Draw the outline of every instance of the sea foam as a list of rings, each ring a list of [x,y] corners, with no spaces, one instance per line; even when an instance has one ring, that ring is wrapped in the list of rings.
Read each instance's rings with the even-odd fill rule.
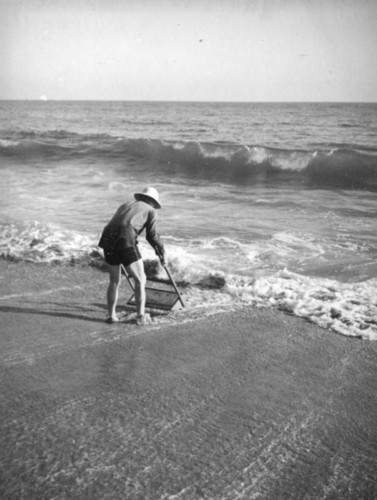
[[[215,238],[209,241],[194,241],[192,245],[186,245],[178,238],[170,238],[166,244],[169,268],[178,284],[182,287],[188,309],[200,309],[207,311],[221,307],[229,309],[246,306],[276,308],[306,319],[322,327],[344,335],[377,341],[377,279],[369,279],[361,282],[345,283],[325,278],[306,276],[287,270],[274,271],[273,267],[264,267],[258,264],[259,253],[254,249],[255,253],[247,246],[229,238]],[[0,231],[0,254],[3,258],[12,260],[50,264],[89,265],[104,267],[103,257],[97,246],[99,234],[82,234],[76,231],[64,230],[53,225],[43,225],[36,222],[22,226],[11,224],[3,226]],[[255,262],[249,273],[245,273],[241,266],[221,267],[218,262],[210,261],[207,252],[214,249],[216,254],[223,249],[227,252],[243,253]],[[167,279],[165,272],[161,266],[148,264],[158,261],[154,252],[146,242],[140,241],[140,247],[147,269],[153,269],[153,277]],[[276,241],[302,246],[303,242],[295,239],[284,233],[276,234]]]
[[[311,321],[320,326],[344,335],[373,340],[377,340],[377,278],[358,283],[342,283],[332,280],[304,276],[284,270],[272,276],[260,277],[254,280],[247,281],[243,278],[233,277],[228,280],[226,289],[229,293],[245,303],[259,307],[275,307]]]

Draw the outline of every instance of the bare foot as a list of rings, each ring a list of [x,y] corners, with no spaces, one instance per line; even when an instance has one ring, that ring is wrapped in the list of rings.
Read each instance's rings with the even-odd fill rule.
[[[106,318],[106,323],[111,324],[118,322],[119,322],[119,318],[116,316],[110,316]]]
[[[144,326],[150,324],[152,321],[150,315],[147,313],[143,315],[139,315],[136,320],[136,324],[140,326]]]

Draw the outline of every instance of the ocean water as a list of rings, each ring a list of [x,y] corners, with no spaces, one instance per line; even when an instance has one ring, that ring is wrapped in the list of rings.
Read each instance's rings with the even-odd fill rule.
[[[377,104],[333,104],[116,102],[2,101],[0,105],[0,166],[2,179],[0,189],[0,254],[4,260],[40,262],[45,265],[102,266],[103,260],[97,245],[102,228],[119,205],[149,184],[159,189],[163,209],[159,213],[159,231],[166,246],[169,269],[182,287],[188,310],[198,314],[241,307],[275,307],[307,319],[335,333],[377,341]],[[141,251],[147,263],[155,258],[153,251],[141,237]]]

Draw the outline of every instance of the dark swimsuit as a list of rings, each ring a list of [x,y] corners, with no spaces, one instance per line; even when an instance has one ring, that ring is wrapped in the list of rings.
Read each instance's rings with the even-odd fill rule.
[[[107,264],[112,265],[119,265],[121,264],[126,267],[133,263],[142,258],[142,257],[138,248],[137,245],[132,246],[134,247],[118,248],[114,249],[113,251],[109,250],[104,250],[104,257]]]

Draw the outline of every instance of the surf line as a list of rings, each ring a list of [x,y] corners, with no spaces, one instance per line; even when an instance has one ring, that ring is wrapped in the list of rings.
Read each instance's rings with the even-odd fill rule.
[[[0,296],[0,300],[5,300],[22,297],[31,296],[36,296],[47,295],[52,294],[52,293],[66,290],[81,289],[83,288],[79,285],[76,285],[72,287],[61,287],[54,289],[46,290],[38,293],[34,292],[29,292],[18,294],[14,294],[2,296]]]

